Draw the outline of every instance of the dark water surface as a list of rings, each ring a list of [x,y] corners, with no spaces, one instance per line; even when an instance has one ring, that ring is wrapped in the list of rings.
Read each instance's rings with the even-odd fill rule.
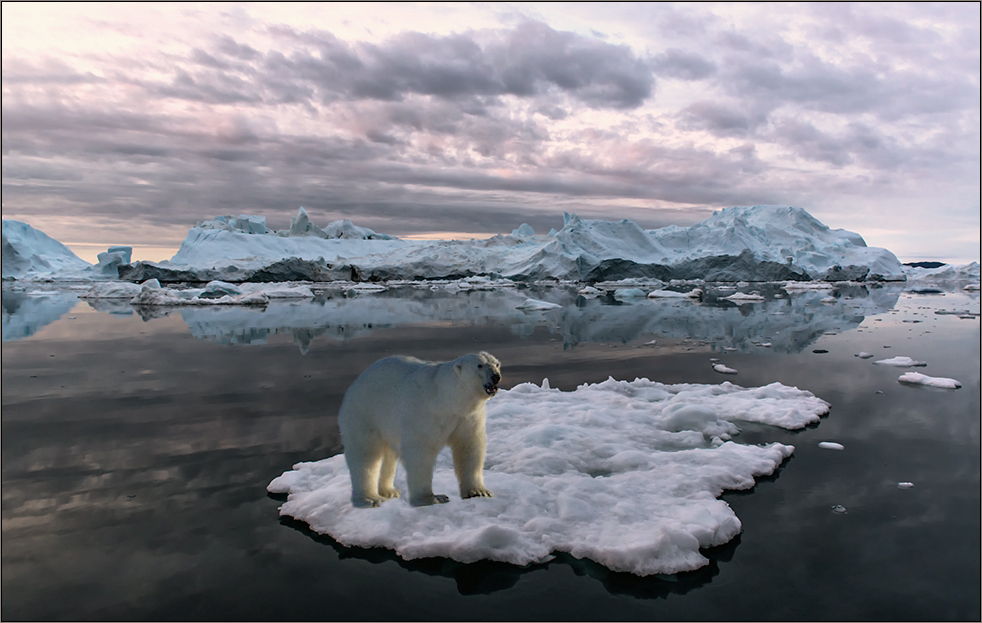
[[[830,314],[814,296],[791,328],[768,324],[785,313],[769,305],[729,307],[690,326],[685,320],[705,312],[675,305],[673,313],[646,301],[630,306],[595,304],[529,320],[508,314],[473,316],[413,311],[375,321],[368,310],[357,325],[331,322],[331,305],[323,308],[326,320],[258,329],[229,310],[125,315],[94,311],[87,303],[58,300],[51,324],[22,322],[23,309],[40,316],[38,299],[5,293],[2,368],[2,619],[527,620],[693,619],[816,620],[980,619],[980,320],[933,313],[939,309],[979,309],[978,296],[897,294],[878,310]],[[641,578],[561,555],[549,564],[523,568],[493,563],[465,565],[441,559],[406,562],[383,550],[348,549],[278,516],[279,501],[266,495],[267,483],[297,462],[322,459],[342,451],[335,415],[346,387],[370,362],[396,352],[442,361],[475,350],[488,350],[504,362],[504,388],[549,377],[551,385],[568,391],[585,382],[643,377],[662,382],[766,384],[776,381],[811,391],[832,404],[831,414],[817,426],[795,433],[761,425],[746,425],[736,442],[778,441],[795,445],[795,455],[751,491],[723,494],[744,525],[734,542],[708,551],[710,566],[678,576]],[[881,367],[853,356],[864,349],[880,359],[902,355],[930,363],[918,372],[958,379],[964,386],[955,392],[900,385],[896,379],[905,369]],[[455,300],[493,308],[492,293],[460,293]],[[711,370],[709,357],[717,357],[740,374],[726,378]],[[844,451],[820,449],[821,440],[842,443]]]

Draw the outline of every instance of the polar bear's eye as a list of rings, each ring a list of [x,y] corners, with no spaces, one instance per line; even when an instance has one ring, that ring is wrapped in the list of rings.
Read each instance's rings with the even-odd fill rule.
[[[478,364],[477,368],[480,369],[484,368],[483,367],[483,364]]]

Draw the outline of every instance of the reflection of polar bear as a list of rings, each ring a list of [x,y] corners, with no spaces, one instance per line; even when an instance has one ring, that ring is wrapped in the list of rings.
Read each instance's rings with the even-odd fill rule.
[[[410,504],[420,506],[449,502],[448,496],[434,494],[432,490],[433,471],[439,451],[448,444],[452,450],[454,467],[462,498],[491,497],[493,493],[484,487],[482,474],[486,448],[485,417],[485,402],[497,392],[497,384],[500,380],[500,362],[490,354],[483,352],[463,356],[451,362],[437,363],[401,356],[388,357],[373,364],[358,377],[346,392],[339,415],[345,457],[352,480],[352,503],[359,507],[379,506],[383,500],[400,496],[393,483],[398,460],[402,460],[407,473]]]

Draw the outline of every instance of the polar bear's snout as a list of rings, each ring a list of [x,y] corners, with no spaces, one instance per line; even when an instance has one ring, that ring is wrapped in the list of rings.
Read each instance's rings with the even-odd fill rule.
[[[484,388],[486,393],[490,396],[492,396],[496,394],[498,390],[497,384],[500,382],[501,378],[498,373],[493,373],[490,382],[484,384]]]

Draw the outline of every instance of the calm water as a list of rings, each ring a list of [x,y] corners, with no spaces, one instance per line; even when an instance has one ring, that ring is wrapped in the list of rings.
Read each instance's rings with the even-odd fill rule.
[[[933,313],[938,309],[979,311],[979,297],[953,293],[926,296],[860,289],[840,291],[837,304],[820,303],[821,292],[743,308],[712,300],[700,306],[667,302],[578,301],[567,293],[551,294],[569,305],[559,312],[526,315],[513,309],[526,293],[392,294],[350,300],[328,295],[313,303],[256,310],[174,310],[168,315],[132,313],[128,306],[100,305],[100,312],[70,296],[33,297],[5,291],[2,365],[2,619],[406,619],[453,620],[756,619],[980,619],[980,320]],[[386,551],[348,549],[280,517],[264,486],[296,462],[326,458],[342,450],[335,416],[344,391],[360,371],[378,358],[397,352],[440,361],[483,348],[504,362],[504,387],[548,377],[552,386],[570,390],[580,383],[641,376],[664,382],[767,384],[775,381],[809,390],[833,404],[831,414],[817,426],[797,433],[748,424],[736,441],[792,443],[798,449],[774,476],[759,480],[753,491],[724,494],[743,524],[743,533],[730,544],[706,552],[713,562],[701,570],[672,577],[640,578],[567,557],[527,569],[492,563],[464,565],[441,559],[405,562]],[[896,380],[903,369],[879,367],[853,357],[862,349],[882,358],[904,355],[930,363],[924,374],[957,378],[964,388],[951,391],[902,386]],[[712,372],[710,356],[740,371],[734,378]],[[824,439],[844,444],[844,452],[817,448]]]

